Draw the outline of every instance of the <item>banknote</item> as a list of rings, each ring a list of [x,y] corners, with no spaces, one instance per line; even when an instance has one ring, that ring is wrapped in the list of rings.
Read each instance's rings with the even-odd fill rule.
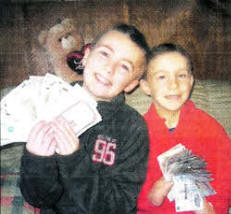
[[[201,182],[195,181],[195,183],[197,187],[200,192],[202,197],[206,197],[211,195],[215,195],[216,193],[216,192],[212,187],[209,182]]]
[[[175,204],[175,208],[176,212],[191,211],[203,210],[203,199],[195,183],[185,175],[180,175],[178,176],[174,176],[173,178],[174,184]]]
[[[183,151],[185,150],[185,146],[183,146],[183,145],[179,143],[180,144],[178,144],[172,148],[158,156],[157,159],[161,170],[166,180],[172,180],[172,175],[167,171],[168,169],[168,159],[172,157],[173,155],[178,154]]]
[[[181,198],[176,195],[179,193],[176,190],[177,186],[175,185],[179,183],[185,181],[189,181],[193,182],[193,187],[197,188],[199,193],[202,198],[208,196],[216,194],[216,191],[212,187],[209,182],[212,180],[212,176],[210,172],[206,168],[207,164],[204,159],[192,153],[191,151],[181,144],[177,144],[177,145],[157,157],[161,170],[166,180],[169,180],[173,181],[173,177],[177,182],[174,182],[173,188],[170,191],[167,196],[170,201],[174,201],[178,197],[178,204]],[[177,180],[175,178],[183,178]],[[180,175],[182,177],[176,177]]]
[[[1,146],[13,142],[20,142],[25,140],[25,138],[28,134],[27,130],[31,128],[31,124],[35,121],[37,117],[37,113],[36,109],[34,105],[36,94],[36,90],[33,90],[33,85],[29,80],[25,80],[17,87],[12,90],[12,91],[2,98],[1,103]],[[32,90],[34,97],[31,96]]]
[[[97,110],[84,100],[81,100],[79,101],[73,105],[68,107],[65,111],[61,113],[58,117],[62,117],[69,123],[76,135],[77,136],[81,135],[84,132],[89,128],[101,121],[101,117]]]
[[[1,99],[1,146],[7,144],[15,142],[26,142],[29,133],[34,124],[41,120],[50,121],[60,115],[64,116],[73,126],[77,136],[78,136],[89,128],[97,123],[101,120],[101,117],[97,110],[97,103],[84,88],[77,84],[73,86],[54,75],[50,74],[46,74],[45,76],[30,76],[29,79],[25,80]]]

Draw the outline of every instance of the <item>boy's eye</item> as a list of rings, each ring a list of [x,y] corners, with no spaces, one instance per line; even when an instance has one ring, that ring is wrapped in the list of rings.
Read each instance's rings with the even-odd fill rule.
[[[157,78],[161,80],[164,80],[165,78],[165,76],[163,75],[159,75]]]
[[[185,74],[179,74],[178,76],[179,78],[183,78],[183,79],[187,77],[187,75]]]
[[[124,64],[122,64],[121,67],[124,71],[129,71],[129,66],[128,66]]]
[[[110,54],[105,51],[100,51],[100,55],[104,57],[108,57],[109,55]]]

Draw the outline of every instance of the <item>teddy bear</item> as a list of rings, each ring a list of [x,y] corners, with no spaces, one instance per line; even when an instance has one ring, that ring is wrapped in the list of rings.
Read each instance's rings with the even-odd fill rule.
[[[81,34],[77,29],[72,18],[66,18],[61,21],[48,29],[40,31],[37,39],[37,43],[32,46],[31,55],[31,59],[33,66],[33,71],[30,73],[37,75],[43,75],[47,73],[51,73],[56,75],[60,77],[64,80],[69,83],[80,80],[82,80],[82,70],[77,68],[82,66],[73,66],[73,62],[74,63],[81,61],[82,56],[82,52],[84,45],[84,41]],[[77,52],[81,53],[80,55],[72,54]]]

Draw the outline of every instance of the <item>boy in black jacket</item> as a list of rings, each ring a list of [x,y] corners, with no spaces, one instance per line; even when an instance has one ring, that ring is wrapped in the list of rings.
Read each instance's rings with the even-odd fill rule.
[[[22,158],[20,187],[23,195],[28,202],[34,206],[41,208],[41,213],[86,214],[125,214],[136,213],[136,207],[137,197],[145,177],[148,154],[148,136],[145,122],[139,114],[125,103],[122,92],[130,92],[137,86],[145,68],[148,46],[143,35],[133,26],[122,24],[114,27],[105,32],[96,39],[91,49],[87,50],[83,60],[84,69],[83,78],[83,87],[96,99],[98,104],[97,108],[102,117],[102,121],[85,132],[78,139],[66,121],[60,119],[50,122],[41,121],[33,127],[30,133],[24,154]],[[55,152],[58,148],[59,154]]]

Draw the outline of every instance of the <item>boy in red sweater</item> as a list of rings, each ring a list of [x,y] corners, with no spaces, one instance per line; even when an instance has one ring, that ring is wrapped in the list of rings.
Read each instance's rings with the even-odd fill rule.
[[[187,149],[191,150],[193,154],[203,158],[207,163],[207,170],[210,171],[213,179],[210,183],[217,194],[203,198],[203,210],[195,211],[181,212],[181,214],[185,213],[208,214],[227,214],[229,206],[231,202],[231,141],[221,125],[214,119],[206,113],[196,107],[192,101],[188,100],[193,84],[194,80],[192,72],[193,68],[190,56],[179,46],[172,44],[163,44],[153,48],[150,55],[146,77],[140,83],[141,87],[146,94],[152,96],[152,103],[148,111],[144,116],[149,129],[150,145],[150,151],[147,176],[138,199],[138,213],[141,214],[153,213],[170,214],[176,213],[174,202],[170,202],[166,197],[173,185],[173,181],[166,181],[163,176],[158,163],[157,157],[179,143],[183,144]]]

